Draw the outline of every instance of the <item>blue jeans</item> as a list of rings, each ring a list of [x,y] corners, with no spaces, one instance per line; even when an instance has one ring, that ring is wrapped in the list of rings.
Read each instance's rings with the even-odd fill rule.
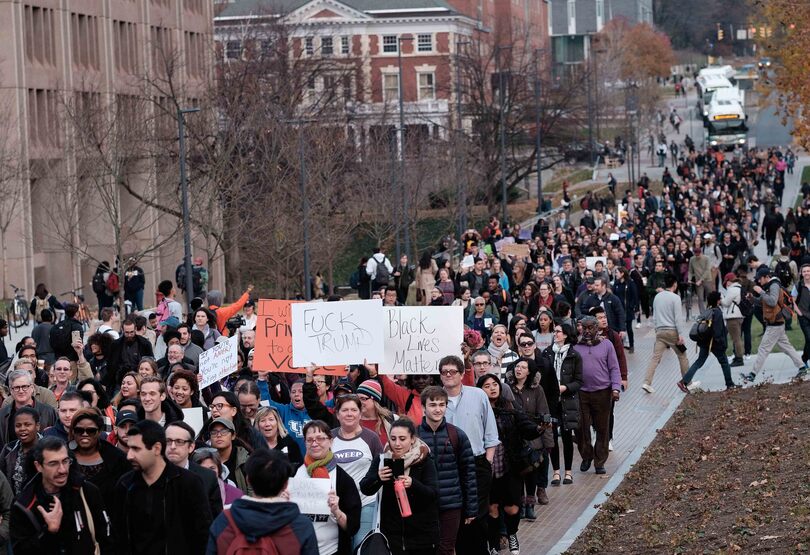
[[[703,366],[708,358],[710,352],[708,346],[700,346],[699,356],[689,368],[687,372],[682,379],[684,384],[689,385],[698,369]],[[725,351],[714,347],[711,352],[718,360],[721,366],[725,381],[725,385],[729,387],[734,385],[731,375],[731,369]]]
[[[362,507],[360,519],[360,527],[357,533],[353,536],[352,545],[352,550],[354,550],[357,546],[374,527],[374,520],[376,512],[376,500]]]

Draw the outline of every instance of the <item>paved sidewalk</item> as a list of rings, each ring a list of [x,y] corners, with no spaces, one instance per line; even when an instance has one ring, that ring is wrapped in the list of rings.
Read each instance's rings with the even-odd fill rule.
[[[627,354],[629,386],[615,407],[614,449],[606,464],[607,475],[597,476],[592,469],[586,474],[579,471],[580,458],[575,448],[573,467],[574,484],[547,488],[550,505],[538,506],[536,522],[521,521],[519,536],[522,553],[526,555],[555,554],[562,553],[569,547],[595,514],[600,503],[616,488],[631,465],[635,463],[680,403],[684,396],[676,384],[680,377],[677,360],[674,354],[666,352],[656,372],[654,382],[655,394],[646,394],[641,387],[646,368],[652,356],[654,341],[654,330],[645,320],[640,328],[635,329],[635,354]],[[770,355],[756,382],[771,381],[775,383],[788,383],[795,375],[796,369],[786,355],[775,353]],[[700,389],[704,391],[723,391],[725,387],[719,363],[711,357],[694,378],[701,382]],[[783,201],[784,206],[792,206],[800,187],[800,178],[803,166],[810,163],[810,157],[802,155],[797,162],[795,175],[788,176]],[[753,356],[743,367],[732,368],[734,381],[741,383],[740,372],[751,368],[755,360]],[[687,340],[690,363],[696,359],[697,353],[695,344]],[[763,241],[754,250],[761,260],[766,260]],[[686,338],[691,324],[684,319],[681,324],[681,334]]]

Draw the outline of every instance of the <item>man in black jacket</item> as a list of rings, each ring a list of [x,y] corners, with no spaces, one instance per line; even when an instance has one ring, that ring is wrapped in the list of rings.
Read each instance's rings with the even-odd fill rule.
[[[38,442],[31,453],[37,473],[20,493],[12,508],[10,520],[10,534],[12,549],[16,555],[41,555],[53,553],[93,553],[96,542],[102,555],[114,553],[109,522],[99,490],[84,478],[80,472],[75,471],[65,443],[57,437],[45,437]]]
[[[602,277],[594,277],[593,293],[583,302],[582,310],[582,314],[589,314],[591,308],[598,306],[602,306],[607,316],[609,327],[620,334],[623,337],[626,332],[626,321],[624,308],[621,301],[618,297],[608,290],[608,282],[606,278]]]
[[[164,458],[167,441],[165,431],[158,423],[143,419],[127,432],[129,450],[126,456],[135,468],[120,478],[115,490],[115,503],[111,512],[116,540],[116,553],[120,555],[138,555],[148,553],[171,553],[175,555],[196,555],[205,552],[212,517],[201,479],[191,472],[169,463]]]
[[[201,479],[208,498],[211,513],[214,518],[222,512],[223,508],[222,500],[216,475],[208,469],[190,460],[190,456],[194,452],[195,446],[194,438],[196,434],[190,425],[182,421],[176,421],[166,426],[166,458],[176,466],[186,469],[195,474]]]
[[[81,322],[75,318],[79,310],[79,306],[73,303],[68,303],[65,307],[65,319],[52,327],[49,333],[50,344],[54,354],[54,358],[65,357],[75,364],[78,359],[78,355],[72,346],[73,342],[72,336],[74,332],[78,332],[81,339],[83,332],[83,326]]]
[[[437,469],[439,494],[439,519],[440,537],[437,555],[452,555],[455,551],[456,538],[461,522],[469,524],[475,520],[478,510],[477,486],[475,460],[468,437],[462,430],[446,422],[445,418],[448,396],[445,390],[437,386],[427,386],[420,395],[425,415],[416,433],[428,446],[435,457],[434,461]]]
[[[121,380],[126,372],[136,371],[141,358],[154,355],[151,343],[145,337],[137,335],[135,322],[132,317],[128,317],[122,324],[123,335],[111,344],[107,368],[107,382],[108,390],[117,390]]]

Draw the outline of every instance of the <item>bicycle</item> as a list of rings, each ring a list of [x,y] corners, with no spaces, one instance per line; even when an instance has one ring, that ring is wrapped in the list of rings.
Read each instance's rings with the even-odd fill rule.
[[[9,317],[9,325],[16,330],[23,326],[27,326],[29,322],[29,305],[24,294],[25,290],[17,287],[13,284],[9,284],[14,292],[14,296],[8,305]]]

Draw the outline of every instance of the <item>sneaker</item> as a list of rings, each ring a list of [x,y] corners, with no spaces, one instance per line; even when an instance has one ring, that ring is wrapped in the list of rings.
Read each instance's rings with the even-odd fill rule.
[[[808,368],[809,367],[805,366],[798,369],[798,373],[796,374],[795,379],[804,379],[808,374]]]
[[[745,354],[744,356],[744,360],[747,361],[751,359],[752,355],[750,354]]]
[[[508,547],[511,555],[520,555],[520,547],[518,539],[516,533],[508,536]]]
[[[603,467],[596,467],[595,469],[595,473],[599,475],[603,475],[606,474],[606,469]]]
[[[587,472],[590,468],[592,463],[592,459],[584,459],[581,463],[580,468],[581,472]]]
[[[734,383],[726,386],[726,391],[729,391],[738,389],[742,388],[742,386]]]
[[[748,372],[750,373],[741,373],[740,376],[743,379],[744,383],[754,382],[756,378],[756,375],[752,372]]]
[[[651,385],[645,383],[645,384],[642,385],[642,389],[649,394],[651,394],[655,392],[655,391]]]
[[[699,381],[692,381],[691,383],[687,385],[687,388],[689,392],[693,392],[700,386],[701,382]]]
[[[609,444],[608,447],[611,452],[614,450],[612,440],[609,440]]]
[[[636,326],[636,330],[637,329],[641,328],[641,322],[637,322],[635,328]]]
[[[742,358],[734,358],[730,363],[730,367],[739,367],[744,366],[744,362]]]
[[[499,550],[495,548],[490,548],[489,551],[489,555],[499,555]]]

